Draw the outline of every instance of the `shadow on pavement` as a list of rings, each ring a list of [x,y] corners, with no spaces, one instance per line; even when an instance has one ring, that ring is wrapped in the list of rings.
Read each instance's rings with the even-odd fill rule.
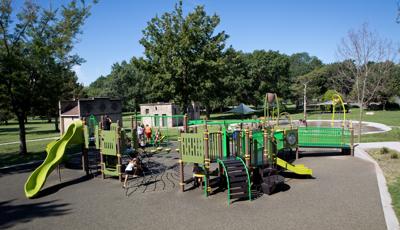
[[[14,200],[7,200],[9,201],[0,202],[0,229],[4,229],[9,228],[17,224],[30,222],[31,220],[42,217],[57,216],[68,214],[70,210],[66,207],[70,204],[64,203],[57,203],[57,200],[43,202],[30,204],[26,204],[16,205],[12,204]]]
[[[38,196],[35,197],[35,199],[50,195],[57,192],[63,188],[73,185],[81,183],[92,179],[94,177],[91,175],[84,175],[84,176],[71,180],[64,182],[62,182],[59,184],[46,188],[39,192]]]

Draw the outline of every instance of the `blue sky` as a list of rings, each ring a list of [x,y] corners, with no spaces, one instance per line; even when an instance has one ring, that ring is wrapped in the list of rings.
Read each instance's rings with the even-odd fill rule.
[[[325,63],[337,61],[336,54],[337,46],[350,29],[359,27],[366,21],[370,28],[377,31],[381,36],[390,39],[397,45],[400,41],[400,24],[396,24],[397,8],[397,0],[343,0],[327,1],[307,0],[303,1],[287,0],[274,1],[270,0],[259,1],[209,0],[189,0],[183,2],[186,13],[191,10],[197,5],[205,5],[205,9],[210,15],[215,13],[221,17],[221,23],[216,30],[223,30],[230,36],[227,43],[236,49],[250,52],[257,49],[276,50],[289,55],[298,52],[307,52],[318,57]],[[98,4],[93,7],[90,16],[83,27],[83,33],[75,47],[74,51],[87,61],[75,69],[80,81],[86,86],[102,75],[107,75],[110,71],[113,63],[129,60],[133,56],[143,56],[143,48],[139,43],[143,30],[150,19],[156,15],[171,11],[177,1],[167,0],[100,0]],[[68,2],[60,0],[38,0],[41,5],[52,3]]]

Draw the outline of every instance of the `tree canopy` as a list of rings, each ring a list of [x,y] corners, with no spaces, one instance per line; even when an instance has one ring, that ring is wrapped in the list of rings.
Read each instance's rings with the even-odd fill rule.
[[[78,87],[77,78],[71,67],[84,61],[77,55],[71,54],[77,35],[81,32],[80,28],[89,14],[89,8],[84,1],[73,1],[59,9],[45,9],[30,1],[26,1],[22,10],[18,13],[14,13],[11,0],[5,0],[0,2],[0,94],[5,97],[4,104],[14,113],[18,120],[20,131],[20,153],[26,154],[25,127],[24,120],[33,107],[37,110],[52,108],[57,108],[57,101],[63,97],[73,97],[74,88]],[[50,104],[44,109],[44,104]]]

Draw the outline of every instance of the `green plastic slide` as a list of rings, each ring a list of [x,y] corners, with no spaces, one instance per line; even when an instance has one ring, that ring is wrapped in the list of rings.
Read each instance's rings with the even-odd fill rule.
[[[33,198],[40,191],[49,175],[56,167],[62,160],[65,151],[68,145],[73,144],[83,144],[83,125],[81,120],[77,120],[68,127],[67,131],[59,140],[49,143],[46,148],[47,156],[43,163],[31,174],[25,184],[24,190],[27,198]]]
[[[289,163],[279,158],[277,158],[277,165],[278,165],[283,168],[292,172],[299,175],[312,175],[312,169],[308,168],[305,166],[301,164],[295,165]]]

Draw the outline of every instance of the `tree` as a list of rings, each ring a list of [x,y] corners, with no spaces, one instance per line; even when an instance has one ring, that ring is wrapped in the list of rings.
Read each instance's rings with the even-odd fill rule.
[[[363,118],[363,109],[374,97],[378,91],[386,86],[387,81],[390,77],[389,75],[390,71],[393,67],[392,62],[394,53],[391,43],[384,39],[381,39],[377,33],[370,31],[367,24],[363,24],[358,30],[349,30],[347,37],[343,38],[341,44],[338,48],[338,53],[344,61],[344,65],[341,73],[343,76],[346,72],[350,72],[348,80],[353,82],[353,94],[360,108],[359,121],[359,130],[358,141],[361,142],[361,126]]]
[[[129,63],[125,61],[113,64],[111,73],[105,77],[102,76],[92,83],[90,85],[86,90],[88,95],[94,97],[116,97],[121,99],[124,112],[125,111],[132,111],[138,108],[140,103],[145,102],[147,98],[151,96],[151,92],[146,90],[147,89],[146,85],[151,84],[146,82],[148,78],[144,71],[142,70],[143,60],[133,57]]]
[[[223,83],[223,87],[218,91],[224,95],[222,95],[223,99],[219,100],[225,105],[237,105],[240,103],[248,103],[252,97],[250,78],[248,78],[248,68],[246,60],[247,55],[242,52],[237,51],[231,47],[225,51],[224,58],[225,67],[224,68]]]
[[[11,0],[2,0],[0,5],[0,88],[4,89],[8,98],[8,102],[11,109],[16,116],[19,124],[20,154],[27,154],[24,121],[26,117],[33,105],[40,103],[41,96],[47,93],[48,87],[62,87],[54,91],[55,95],[47,95],[47,97],[60,98],[63,87],[52,83],[59,78],[64,79],[61,75],[69,72],[73,65],[80,64],[83,60],[76,55],[70,54],[76,41],[76,37],[80,32],[80,28],[84,21],[88,17],[90,6],[85,5],[85,1],[80,1],[81,5],[75,0],[71,1],[67,6],[62,6],[59,10],[45,9],[37,5],[30,1],[26,1],[24,7],[15,17],[11,5]],[[12,20],[16,18],[15,22]]]
[[[249,88],[250,94],[250,102],[254,105],[258,105],[263,103],[264,95],[268,92],[276,92],[280,97],[287,98],[289,97],[290,90],[288,86],[289,81],[289,66],[290,68],[289,58],[285,55],[278,53],[280,52],[274,51],[257,50],[252,53],[247,55],[246,60],[248,67],[248,77],[250,81],[249,84],[251,87]]]
[[[307,52],[301,52],[303,53],[298,53],[292,54],[289,58],[290,64],[290,68],[289,70],[291,78],[302,76],[310,72],[323,66],[323,64],[321,60],[314,56],[310,56]]]
[[[209,113],[210,106],[210,98],[215,96],[220,82],[221,71],[224,65],[223,60],[223,50],[225,46],[225,42],[228,36],[223,32],[216,32],[215,29],[219,25],[220,19],[217,15],[208,16],[206,13],[203,6],[198,6],[186,16],[183,15],[182,2],[179,2],[171,13],[164,13],[161,17],[155,16],[147,25],[143,32],[143,38],[139,41],[145,48],[145,55],[146,69],[150,77],[152,95],[154,100],[165,101],[174,100],[185,112],[191,101],[200,101]]]

